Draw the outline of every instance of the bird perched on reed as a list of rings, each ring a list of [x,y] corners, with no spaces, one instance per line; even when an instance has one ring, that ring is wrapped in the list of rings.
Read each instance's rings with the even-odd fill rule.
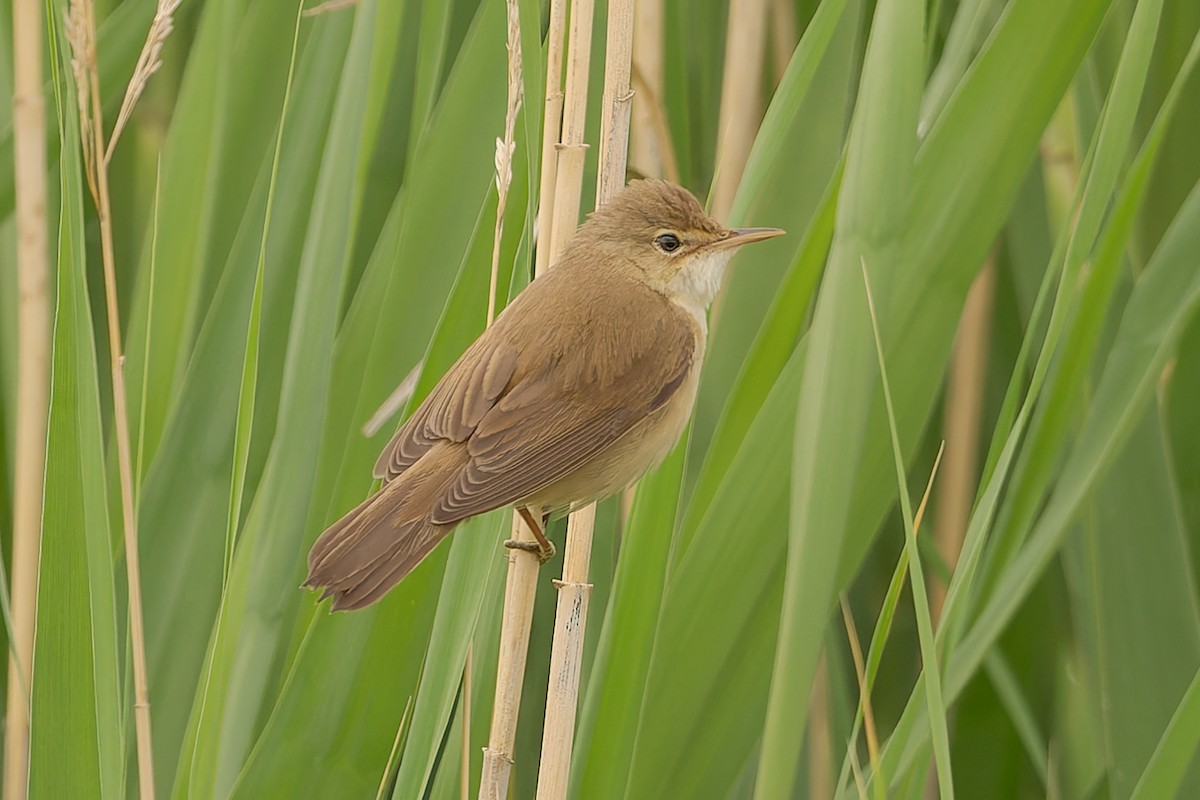
[[[549,512],[570,510],[622,490],[660,461],[678,441],[693,408],[707,334],[706,310],[720,288],[729,261],[740,246],[783,234],[776,228],[729,229],[710,218],[689,191],[661,180],[635,180],[580,227],[555,267],[531,282],[462,355],[390,441],[375,464],[374,476],[382,480],[382,489],[351,510],[320,536],[309,553],[307,585],[333,597],[334,610],[359,608],[375,602],[419,564],[463,520],[511,504],[524,514],[537,542],[507,542],[511,547],[535,547],[544,562],[554,551],[532,509]]]

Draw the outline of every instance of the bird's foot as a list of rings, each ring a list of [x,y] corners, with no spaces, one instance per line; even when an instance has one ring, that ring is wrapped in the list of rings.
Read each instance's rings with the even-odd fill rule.
[[[537,555],[540,564],[544,564],[552,558],[556,551],[555,546],[544,536],[544,528],[549,516],[544,516],[539,524],[527,507],[518,507],[517,510],[534,537],[534,541],[511,539],[505,541],[505,547],[533,553]]]
[[[544,539],[545,547],[539,541],[529,541],[513,539],[508,539],[503,543],[506,548],[528,552],[537,555],[540,564],[544,564],[552,558],[556,554],[556,549],[552,542]]]

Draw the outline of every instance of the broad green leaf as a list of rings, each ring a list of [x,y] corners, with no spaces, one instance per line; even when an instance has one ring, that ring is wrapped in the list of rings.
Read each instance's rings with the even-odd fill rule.
[[[725,445],[716,463],[724,470],[732,453],[728,440],[743,435],[749,420],[730,407],[739,404],[758,406],[770,385],[770,379],[746,374],[746,352],[762,343],[781,352],[760,368],[777,374],[807,321],[810,295],[824,262],[829,236],[810,238],[805,230],[831,206],[829,184],[837,181],[840,154],[844,151],[848,96],[853,95],[861,45],[858,41],[862,2],[837,0],[822,5],[795,51],[760,128],[725,225],[770,225],[785,228],[790,234],[738,254],[711,314],[711,334],[698,395],[689,455],[688,493],[714,488],[692,489],[697,467],[711,475],[710,450],[723,440]],[[753,387],[750,398],[734,386]],[[773,327],[764,324],[764,315],[776,322]],[[795,328],[791,338],[782,330]]]
[[[803,344],[792,356],[748,432],[695,535],[694,544],[673,569],[659,615],[625,793],[628,798],[655,797],[677,790],[685,796],[733,784],[759,737],[767,695],[767,665],[759,654],[769,652],[776,633],[775,616],[782,590],[783,559],[758,557],[787,524],[787,502],[774,484],[791,472],[788,448],[770,446],[779,439],[790,440],[805,355]]]
[[[946,714],[941,685],[941,672],[933,639],[932,622],[923,569],[919,554],[911,504],[908,492],[901,447],[896,429],[894,409],[881,338],[869,282],[866,286],[872,328],[889,425],[901,508],[903,517],[906,548],[910,573],[910,584],[919,636],[925,693],[930,723],[930,732],[934,752],[939,794],[941,798],[953,798],[955,793],[951,770]],[[864,282],[869,278],[865,263],[862,271]]]
[[[682,481],[686,446],[682,442],[657,470],[641,480],[634,505],[625,529],[613,584],[612,600],[604,615],[600,643],[584,695],[572,765],[573,795],[581,797],[617,797],[623,792],[633,756],[633,747],[648,674],[655,630],[665,591]]]
[[[1200,743],[1200,671],[1194,676],[1152,755],[1131,796],[1137,800],[1175,795],[1185,774],[1194,764],[1194,754]]]
[[[52,345],[51,383],[41,541],[37,580],[37,605],[32,674],[20,677],[30,697],[29,790],[30,797],[86,796],[114,799],[124,796],[124,735],[120,693],[114,569],[104,473],[104,440],[98,390],[97,348],[88,293],[83,203],[85,194],[74,84],[61,27],[54,25],[52,60],[59,136],[64,148],[55,275],[56,299]],[[64,770],[63,753],[71,753],[70,768]]]
[[[876,7],[850,139],[831,254],[810,334],[795,433],[789,542],[783,604],[755,795],[759,799],[792,793],[808,704],[827,617],[813,610],[830,608],[836,589],[836,569],[847,525],[873,380],[867,303],[863,290],[863,269],[878,276],[872,281],[883,294],[906,279],[907,256],[899,246],[906,225],[910,223],[909,193],[917,144],[916,134],[923,66],[923,4],[885,1]]]
[[[140,525],[144,533],[143,586],[146,596],[160,599],[147,608],[146,623],[150,683],[160,701],[155,716],[156,749],[167,764],[190,763],[192,744],[181,746],[212,631],[222,584],[224,540],[218,533],[228,525],[229,494],[241,373],[230,367],[232,353],[244,353],[251,308],[271,164],[268,153],[259,166],[259,179],[252,204],[257,213],[247,215],[201,333],[176,408],[170,417],[158,454],[149,465],[141,494]],[[295,95],[306,99],[294,105],[282,145],[279,184],[263,276],[262,329],[256,403],[274,408],[278,395],[286,333],[295,286],[294,263],[299,260],[317,175],[306,167],[318,159],[324,143],[340,65],[349,37],[349,25],[325,26],[312,40],[297,70]],[[275,425],[273,410],[270,416],[256,414],[246,482],[251,491],[261,471],[261,456],[256,461],[255,442],[269,437]]]
[[[1082,553],[1084,590],[1078,615],[1089,638],[1099,694],[1097,702],[1104,721],[1109,784],[1115,795],[1129,797],[1200,662],[1200,620],[1189,567],[1188,547],[1164,447],[1159,413],[1151,406],[1087,502],[1083,521],[1084,535],[1072,541]],[[1179,791],[1186,796],[1197,792],[1195,776]]]
[[[213,715],[197,726],[197,737],[212,737],[219,745],[210,747],[198,740],[196,753],[211,754],[214,760],[192,764],[192,779],[211,780],[214,793],[227,794],[258,732],[260,708],[270,700],[271,667],[283,634],[283,615],[292,591],[295,570],[290,556],[299,550],[308,505],[297,500],[311,495],[320,443],[315,435],[325,415],[341,288],[359,205],[361,145],[371,135],[364,127],[368,90],[372,85],[372,44],[379,32],[372,2],[356,7],[350,47],[342,75],[332,124],[317,179],[316,198],[301,260],[274,442],[259,489],[249,511],[220,611],[221,625],[214,631],[211,673],[202,706]]]
[[[375,457],[389,434],[387,428],[369,440],[359,433],[363,423],[423,356],[478,223],[485,242],[491,235],[482,210],[492,182],[493,141],[502,124],[504,87],[504,8],[498,4],[483,4],[448,80],[431,125],[339,331],[334,353],[330,400],[304,542],[366,494]],[[364,793],[376,790],[407,699],[416,692],[421,659],[374,654],[425,653],[447,550],[442,546],[375,609],[312,620],[316,599],[298,592],[292,595],[293,642],[285,656],[288,679],[277,698],[258,746],[237,785],[239,795],[256,798],[299,752],[315,769],[293,783],[303,795],[322,796],[340,785],[317,766],[332,760],[346,765],[342,774]],[[478,316],[454,317],[452,334],[438,338],[436,362],[427,361],[418,392],[425,392],[470,337],[482,329],[486,284],[477,280]],[[339,685],[351,681],[337,707],[330,707],[313,687]],[[524,232],[515,215],[506,226],[507,259]],[[298,541],[288,561],[296,583],[300,583],[304,544]],[[346,736],[312,737],[297,732],[312,725],[353,733]],[[480,124],[480,95],[492,98],[485,114],[493,123]],[[469,147],[462,144],[463,130],[475,137]],[[329,648],[340,652],[338,660],[327,657]]]

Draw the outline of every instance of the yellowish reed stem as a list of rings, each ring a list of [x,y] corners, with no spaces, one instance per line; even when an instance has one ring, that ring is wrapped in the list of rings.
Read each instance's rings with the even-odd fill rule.
[[[14,65],[13,109],[15,212],[17,234],[18,332],[17,429],[16,433],[11,604],[12,617],[5,728],[4,797],[13,800],[26,797],[28,780],[30,684],[36,613],[37,578],[49,394],[51,345],[48,257],[47,253],[45,115],[41,68],[41,3],[36,0],[14,0],[12,33]]]
[[[479,798],[483,800],[502,800],[506,799],[512,765],[518,713],[523,683],[536,587],[536,580],[540,565],[535,553],[511,548],[508,553],[508,565],[493,709],[488,744],[484,752]],[[534,274],[540,274],[550,266],[553,202],[556,179],[557,154],[555,149],[563,99],[560,78],[566,15],[566,0],[550,0],[545,111],[542,148],[537,253]],[[518,513],[513,513],[512,538],[518,541],[533,542],[534,536]],[[530,509],[536,519],[541,511]]]
[[[550,266],[552,253],[551,241],[558,162],[557,145],[560,135],[564,98],[561,81],[564,36],[566,20],[566,0],[551,0],[547,50],[546,93],[544,107],[542,146],[540,172],[539,207],[535,275],[543,274]]]
[[[726,219],[761,120],[762,104],[759,84],[764,56],[768,0],[740,0],[730,4],[717,145],[716,172],[712,194],[712,212],[717,219]]]
[[[556,583],[558,594],[537,794],[538,800],[561,800],[567,794],[590,590],[588,579],[595,521],[594,503],[570,515],[562,580]],[[633,93],[631,89],[634,9],[633,0],[610,0],[608,7],[605,73],[596,207],[604,205],[624,187]],[[578,154],[578,165],[573,161],[560,172],[559,177],[576,178],[568,171],[582,167],[583,149],[572,146],[582,142],[583,117],[586,106],[586,51],[576,58],[576,42],[584,51],[590,44],[591,9],[584,10],[577,4],[571,39],[572,70],[582,61],[583,84],[577,86],[568,81],[569,116],[564,119],[563,141],[571,154]],[[555,240],[565,244],[567,228],[573,233],[578,207],[573,214],[555,216]],[[561,183],[557,190],[578,198],[578,180],[568,188]]]
[[[479,796],[481,800],[502,800],[506,798],[512,766],[519,707],[526,662],[539,563],[536,553],[511,548],[508,552],[508,568],[497,670],[497,680],[488,747],[484,750],[483,768]],[[518,513],[513,515],[512,538],[522,541],[535,541],[533,536]],[[536,519],[541,515],[540,509],[530,508],[531,515]]]
[[[523,98],[519,8],[516,0],[506,0],[507,28],[506,46],[508,53],[508,96],[503,139],[497,139],[495,165],[498,196],[488,297],[487,326],[491,325],[495,318],[500,255],[505,207],[512,176],[512,160],[515,149],[515,132],[516,116]],[[473,645],[468,644],[464,665],[461,715],[462,723],[462,750],[460,764],[460,797],[466,800],[470,791],[470,758],[472,695],[471,691],[473,655]],[[499,769],[507,753],[507,762],[511,763],[511,745],[503,752],[496,750],[490,741],[487,752],[493,754],[492,764],[485,763],[484,770],[490,780],[499,780],[494,777],[507,769]],[[529,627],[532,611],[532,599],[525,624]],[[520,682],[515,685],[518,700],[514,707],[519,706]],[[520,523],[519,516],[514,521],[515,525]],[[507,774],[503,783],[507,787]],[[510,568],[510,580],[513,574]]]
[[[786,70],[798,41],[796,29],[795,6],[793,0],[771,0],[771,22],[772,58],[773,73],[776,84],[781,81]]]
[[[153,800],[155,795],[150,706],[147,672],[136,511],[134,506],[133,471],[115,269],[111,206],[107,167],[109,150],[104,137],[103,113],[95,48],[96,28],[94,4],[88,0],[72,3],[69,20],[71,44],[74,51],[76,76],[80,83],[80,113],[86,167],[99,222],[113,398],[113,404],[128,589],[130,631],[134,680],[134,713],[138,760],[139,793],[142,800]],[[126,96],[127,109],[122,112],[126,120],[146,82],[158,67],[158,52],[172,28],[171,15],[178,4],[177,0],[160,0],[156,16]],[[114,147],[121,129],[117,127],[110,145]]]
[[[633,68],[641,83],[636,88],[633,103],[629,164],[635,172],[648,177],[660,177],[663,173],[663,159],[656,131],[657,98],[662,96],[663,67],[664,8],[662,0],[639,0],[635,4]]]
[[[580,209],[580,190],[588,145],[584,142],[587,92],[590,63],[590,48],[594,3],[590,0],[575,0],[572,6],[569,43],[570,49],[567,64],[561,137],[557,146],[558,156],[550,246],[550,256],[553,262],[561,254],[577,228]]]
[[[952,573],[957,563],[977,488],[979,438],[988,352],[995,270],[993,256],[988,261],[977,277],[968,295],[954,346],[948,384],[944,422],[947,468],[934,521],[934,536],[940,556]],[[931,577],[931,611],[934,623],[939,620],[947,588],[940,580]]]

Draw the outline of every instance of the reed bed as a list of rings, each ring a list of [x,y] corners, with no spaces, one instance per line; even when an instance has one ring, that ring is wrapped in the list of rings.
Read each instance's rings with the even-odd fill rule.
[[[1194,767],[1200,736],[1200,478],[1200,320],[1199,21],[1190,0],[774,0],[727,4],[466,0],[443,3],[84,3],[14,4],[13,37],[0,37],[18,101],[0,122],[0,240],[19,269],[0,270],[0,524],[9,582],[5,797],[684,797],[1160,797],[1200,795]],[[779,225],[791,234],[737,257],[713,322],[696,412],[685,441],[627,498],[597,503],[587,539],[576,517],[560,556],[546,565],[501,543],[522,533],[507,510],[469,521],[375,608],[330,616],[298,588],[312,537],[371,491],[370,468],[392,427],[571,236],[594,189],[599,204],[623,181],[626,148],[633,169],[684,183],[731,225]],[[555,633],[556,606],[587,604],[587,625],[572,640]]]

